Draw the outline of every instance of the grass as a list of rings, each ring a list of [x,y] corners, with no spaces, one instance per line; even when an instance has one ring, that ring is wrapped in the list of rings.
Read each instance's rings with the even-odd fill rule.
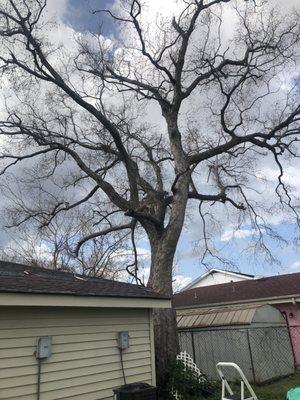
[[[286,400],[286,393],[291,389],[296,387],[300,387],[300,374],[295,374],[295,375],[282,379],[272,383],[268,384],[262,386],[254,387],[254,390],[259,400]]]
[[[285,400],[287,392],[291,389],[296,387],[300,387],[300,374],[295,374],[295,375],[285,378],[279,380],[275,382],[264,385],[258,386],[252,386],[259,400]],[[206,400],[220,400],[221,398],[220,394],[218,394],[212,398]],[[184,400],[200,400],[199,397],[188,398]]]

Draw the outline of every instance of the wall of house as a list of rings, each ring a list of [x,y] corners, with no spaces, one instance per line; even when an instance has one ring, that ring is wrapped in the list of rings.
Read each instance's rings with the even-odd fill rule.
[[[211,274],[210,274],[205,277],[200,281],[194,284],[190,289],[193,288],[206,286],[220,284],[245,280],[246,280],[250,279],[245,277],[239,276],[241,277],[235,276],[221,272],[215,272]]]
[[[154,352],[151,311],[147,309],[94,309],[19,307],[0,307],[0,400],[36,400],[38,364],[34,355],[38,336],[52,335],[52,356],[41,363],[41,400],[57,400],[61,399],[70,400],[94,400],[99,399],[112,400],[113,389],[124,384],[120,360],[120,355],[117,345],[117,331],[129,331],[130,337],[130,346],[123,354],[125,373],[128,383],[139,381],[155,384],[154,371]]]
[[[275,305],[286,317],[287,323],[290,329],[290,335],[293,347],[295,359],[295,363],[298,368],[300,367],[300,304],[285,303],[287,304],[279,304]]]

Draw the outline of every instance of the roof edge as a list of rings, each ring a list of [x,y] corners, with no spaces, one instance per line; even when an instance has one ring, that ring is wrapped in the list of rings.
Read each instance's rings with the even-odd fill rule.
[[[174,307],[176,309],[183,309],[196,308],[194,307],[201,308],[206,308],[210,307],[212,308],[220,306],[232,305],[245,304],[257,303],[272,304],[279,304],[300,302],[300,293],[297,294],[275,297],[259,298],[251,299],[228,302],[211,303],[201,304],[188,305],[184,306]]]
[[[115,297],[83,296],[79,296],[68,294],[21,293],[17,292],[0,292],[0,306],[10,306],[14,307],[18,306],[39,307],[54,307],[97,308],[160,308],[167,309],[172,307],[170,299],[153,298]]]

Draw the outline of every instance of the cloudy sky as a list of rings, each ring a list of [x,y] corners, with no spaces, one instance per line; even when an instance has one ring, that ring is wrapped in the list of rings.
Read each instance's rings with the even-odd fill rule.
[[[277,243],[271,240],[268,241],[270,248],[280,263],[281,264],[270,264],[268,260],[258,259],[251,254],[245,254],[244,249],[248,247],[252,237],[256,234],[252,229],[246,226],[238,231],[234,232],[230,226],[226,227],[217,239],[216,244],[220,246],[223,255],[233,260],[238,267],[242,272],[255,274],[270,275],[300,271],[300,249],[293,243],[293,239],[298,235],[296,225],[283,220],[281,221],[274,221],[274,225],[278,231],[289,243],[284,246]],[[181,279],[183,279],[186,284],[190,278],[195,278],[206,269],[201,265],[200,256],[201,248],[197,249],[197,242],[201,235],[196,226],[187,226],[183,233],[178,247],[176,267]],[[65,9],[63,13],[63,21],[74,29],[82,32],[92,30],[97,30],[99,26],[99,19],[95,16],[91,16],[89,9],[96,9],[101,3],[101,9],[111,5],[115,2],[112,0],[101,0],[103,1],[92,0],[88,1],[89,8],[82,8],[83,0],[69,0],[65,4]],[[151,0],[152,12],[168,13],[170,9],[176,2],[172,0]],[[288,170],[288,180],[297,187],[300,195],[300,161],[299,165]],[[114,35],[114,25],[108,17],[103,16],[102,21],[102,30],[109,35]],[[274,0],[274,5],[288,7],[300,6],[298,0],[285,0],[284,2]],[[148,253],[147,243],[142,241],[140,244],[141,253]],[[216,260],[216,267],[218,263]]]
[[[268,260],[263,259],[245,251],[252,239],[258,233],[249,226],[243,226],[236,232],[229,223],[216,235],[215,243],[221,250],[222,256],[231,258],[241,272],[265,275],[272,275],[280,273],[300,272],[300,251],[293,239],[299,235],[294,223],[282,217],[274,218],[273,225],[287,241],[286,246],[267,238],[270,248],[280,263],[271,265]],[[61,21],[61,31],[54,33],[60,35],[66,44],[69,36],[73,36],[74,32],[98,32],[100,27],[103,35],[113,38],[117,33],[115,25],[108,16],[103,14],[99,21],[99,14],[93,16],[90,10],[114,6],[114,0],[49,0],[49,11]],[[205,267],[201,266],[201,249],[198,242],[201,236],[199,229],[199,224],[188,221],[180,239],[176,259],[176,274],[180,282],[185,284],[205,271]],[[158,12],[167,15],[176,4],[176,0],[151,0],[150,20]],[[300,164],[295,163],[287,169],[286,178],[300,197]],[[287,7],[299,6],[299,0],[291,0],[279,1],[273,0],[277,5]],[[141,253],[146,261],[149,251],[147,243],[141,240],[138,244]],[[275,180],[274,171],[267,165],[262,172],[265,175],[269,175],[269,179]],[[0,241],[4,247],[8,240],[3,231],[0,235]],[[214,267],[218,267],[217,261]]]

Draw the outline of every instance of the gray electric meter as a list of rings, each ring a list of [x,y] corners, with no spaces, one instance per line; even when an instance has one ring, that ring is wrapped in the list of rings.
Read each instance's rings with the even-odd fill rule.
[[[41,336],[43,337],[39,337],[37,341],[36,358],[38,359],[42,359],[49,358],[51,355],[51,336]]]
[[[118,332],[118,348],[122,350],[127,349],[129,346],[129,332],[125,331],[121,332]]]

